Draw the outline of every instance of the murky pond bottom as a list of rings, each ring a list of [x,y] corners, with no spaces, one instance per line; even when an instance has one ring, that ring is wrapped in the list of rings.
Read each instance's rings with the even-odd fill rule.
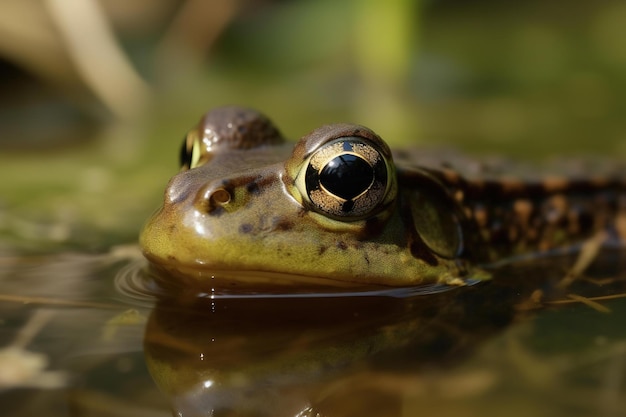
[[[567,257],[508,265],[497,270],[493,281],[445,291],[403,291],[305,295],[247,294],[244,298],[218,291],[200,293],[189,288],[165,291],[143,273],[143,262],[112,255],[63,254],[42,256],[8,255],[0,257],[0,389],[1,415],[22,416],[397,416],[433,415],[438,416],[530,416],[622,416],[626,409],[626,332],[622,321],[626,314],[626,255],[623,248],[604,250],[585,275],[563,289],[560,280],[575,259]]]

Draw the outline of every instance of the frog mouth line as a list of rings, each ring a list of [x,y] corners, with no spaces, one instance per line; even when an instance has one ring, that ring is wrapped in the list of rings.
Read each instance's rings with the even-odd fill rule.
[[[366,285],[351,281],[298,274],[251,270],[235,270],[198,268],[181,265],[166,265],[150,262],[125,273],[126,277],[119,277],[123,280],[133,275],[134,286],[157,288],[155,297],[166,296],[182,292],[200,298],[260,298],[325,297],[386,296],[401,298],[438,293],[461,287],[474,285],[485,280],[481,277],[476,278],[468,277],[463,278],[464,285],[458,286],[441,283],[427,283],[420,285],[393,286],[378,284]]]

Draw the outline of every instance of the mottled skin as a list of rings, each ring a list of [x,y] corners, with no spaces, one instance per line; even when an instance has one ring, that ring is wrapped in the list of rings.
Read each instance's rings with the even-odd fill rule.
[[[410,286],[428,283],[463,284],[468,278],[481,279],[489,278],[480,266],[518,253],[550,249],[574,243],[601,229],[605,229],[625,241],[626,205],[626,183],[621,170],[614,176],[582,180],[552,177],[547,180],[522,181],[502,178],[500,165],[475,166],[455,157],[445,163],[418,151],[394,153],[393,161],[389,148],[374,132],[362,126],[346,124],[324,126],[303,137],[296,145],[286,142],[267,118],[251,110],[227,106],[210,111],[187,136],[187,153],[183,148],[183,168],[168,184],[163,205],[147,222],[140,239],[144,253],[155,268],[184,279],[199,281],[218,280],[222,284],[310,284]],[[365,142],[367,155],[375,154],[377,170],[386,169],[386,176],[376,190],[366,192],[360,202],[321,208],[310,199],[304,185],[307,167],[315,158],[315,153],[327,144],[345,137],[356,137]],[[341,142],[332,151],[351,148]],[[342,210],[353,210],[354,214],[344,219]],[[326,202],[324,193],[317,189],[316,193]]]

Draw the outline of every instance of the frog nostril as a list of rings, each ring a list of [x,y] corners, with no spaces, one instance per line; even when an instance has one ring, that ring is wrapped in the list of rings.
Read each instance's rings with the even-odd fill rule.
[[[207,213],[213,212],[227,205],[232,199],[231,193],[227,189],[220,187],[209,187],[198,194],[194,204],[200,210]]]
[[[220,206],[229,203],[231,199],[230,193],[226,190],[222,188],[217,188],[211,193],[209,197],[209,201],[211,206]]]

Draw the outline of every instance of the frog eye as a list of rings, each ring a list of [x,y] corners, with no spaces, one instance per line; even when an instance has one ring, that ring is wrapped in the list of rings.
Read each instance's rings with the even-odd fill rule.
[[[182,145],[180,151],[180,165],[182,170],[187,170],[193,168],[197,166],[201,156],[202,144],[198,136],[192,131],[184,137]]]
[[[339,220],[358,220],[375,213],[382,209],[381,205],[391,188],[392,169],[390,163],[374,143],[362,137],[351,136],[338,138],[324,144],[314,151],[296,179],[296,185],[307,204],[316,211]]]

